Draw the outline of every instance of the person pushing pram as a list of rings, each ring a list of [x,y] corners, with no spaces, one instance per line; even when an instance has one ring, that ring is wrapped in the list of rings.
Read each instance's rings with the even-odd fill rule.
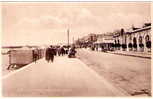
[[[71,58],[75,58],[76,56],[75,55],[77,52],[75,49],[74,45],[73,48],[72,46],[68,52],[68,57]]]

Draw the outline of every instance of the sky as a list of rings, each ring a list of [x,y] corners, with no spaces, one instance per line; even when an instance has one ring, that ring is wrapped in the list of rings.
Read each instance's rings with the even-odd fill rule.
[[[74,41],[75,40],[91,33],[101,34],[109,32],[113,32],[115,30],[123,28],[129,28],[133,25],[137,27],[141,27],[145,22],[151,22],[151,13],[150,15],[151,6],[150,2],[28,2],[14,2],[10,3],[4,2],[2,4],[2,45],[4,46],[15,45],[37,45],[50,44],[67,43],[67,29],[69,29],[70,33],[70,43],[74,37]]]

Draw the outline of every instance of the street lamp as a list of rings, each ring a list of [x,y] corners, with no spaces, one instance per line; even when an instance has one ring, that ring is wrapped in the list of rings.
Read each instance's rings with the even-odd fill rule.
[[[68,48],[69,46],[69,28],[67,31],[67,35],[68,43]]]

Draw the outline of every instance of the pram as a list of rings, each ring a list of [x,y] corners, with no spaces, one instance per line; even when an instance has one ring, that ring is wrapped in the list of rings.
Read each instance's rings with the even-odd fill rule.
[[[68,53],[68,58],[75,58],[76,56],[75,57],[76,51],[72,49],[70,49],[70,51]]]

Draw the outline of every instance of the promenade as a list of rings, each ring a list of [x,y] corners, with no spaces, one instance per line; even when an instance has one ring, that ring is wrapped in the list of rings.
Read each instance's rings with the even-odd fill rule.
[[[122,51],[119,50],[115,51],[110,51],[107,53],[117,54],[118,55],[131,56],[135,57],[146,58],[151,59],[151,53],[145,52],[138,52],[134,51],[136,52],[132,51]]]
[[[130,51],[128,54],[128,51],[125,55],[119,54],[112,54],[108,52],[106,53],[107,52],[94,51],[83,49],[79,49],[77,55],[78,58],[83,62],[88,65],[88,67],[93,69],[94,70],[103,77],[109,81],[115,86],[117,86],[123,89],[127,92],[132,96],[151,96],[151,59],[145,58],[143,57],[133,56],[130,55]],[[143,54],[141,55],[144,56],[148,54]],[[132,55],[132,52],[131,53]]]
[[[72,96],[127,96],[127,95],[123,90],[117,89],[110,83],[106,81],[103,77],[98,75],[98,74],[76,58],[68,58],[65,56],[61,57],[55,57],[55,59],[53,63],[47,63],[44,58],[40,60],[38,60],[36,64],[34,63],[28,65],[20,69],[6,75],[2,77],[2,86],[3,90],[2,91],[2,95],[8,97],[12,96],[19,97],[17,96],[26,97],[24,96],[35,97],[33,96],[39,97],[43,96],[47,97],[51,97]]]

